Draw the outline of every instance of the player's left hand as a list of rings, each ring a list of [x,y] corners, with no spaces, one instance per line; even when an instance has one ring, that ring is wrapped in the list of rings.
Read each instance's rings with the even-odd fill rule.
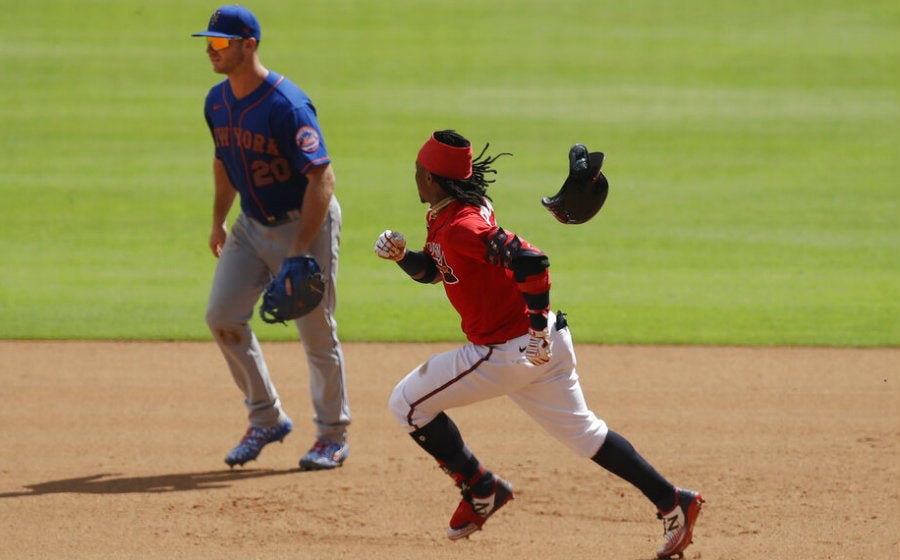
[[[542,365],[550,361],[552,354],[552,344],[550,337],[549,329],[546,328],[542,330],[529,329],[529,340],[525,352],[525,357],[534,365]]]
[[[264,292],[260,309],[260,317],[267,323],[283,322],[304,316],[311,311],[320,303],[324,296],[324,278],[316,261],[311,255],[285,258],[279,273],[270,283]]]

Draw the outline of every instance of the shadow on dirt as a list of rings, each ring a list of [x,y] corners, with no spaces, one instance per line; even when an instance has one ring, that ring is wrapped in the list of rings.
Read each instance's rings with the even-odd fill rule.
[[[229,487],[233,482],[250,479],[299,473],[299,469],[283,470],[242,469],[240,470],[225,470],[194,473],[172,474],[143,477],[122,477],[118,474],[103,474],[44,482],[26,486],[27,491],[0,493],[0,499],[33,496],[58,493],[107,494],[140,493],[158,493],[214,489]]]

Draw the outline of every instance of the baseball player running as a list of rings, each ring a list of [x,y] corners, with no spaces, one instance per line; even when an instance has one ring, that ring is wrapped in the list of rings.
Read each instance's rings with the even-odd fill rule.
[[[295,321],[307,358],[317,440],[300,461],[301,470],[330,469],[341,465],[350,451],[345,436],[351,417],[345,387],[344,359],[334,316],[340,230],[342,222],[340,205],[334,195],[335,177],[314,107],[308,96],[288,79],[262,66],[258,55],[261,33],[257,18],[243,6],[229,5],[214,11],[206,30],[193,35],[207,37],[206,51],[214,71],[228,78],[212,87],[205,101],[205,115],[215,146],[213,165],[215,191],[209,247],[218,259],[207,306],[206,321],[244,398],[250,425],[240,442],[224,459],[232,467],[255,459],[266,444],[281,440],[293,429],[292,421],[284,411],[255,334],[248,324],[257,301],[273,275],[283,267],[320,269],[325,282],[323,300],[312,311]],[[226,218],[238,193],[241,211],[228,233]]]
[[[415,281],[426,284],[442,282],[448,298],[459,314],[468,343],[458,349],[432,356],[397,383],[390,398],[389,409],[418,445],[431,455],[458,486],[463,497],[450,520],[446,536],[455,541],[480,530],[489,517],[513,498],[513,485],[486,468],[469,449],[446,410],[506,394],[551,435],[574,451],[634,485],[655,505],[664,524],[664,542],[657,552],[659,559],[681,554],[689,544],[703,500],[698,492],[675,487],[657,472],[623,436],[613,431],[587,407],[578,378],[572,338],[564,314],[550,312],[549,258],[530,242],[498,226],[486,188],[494,181],[487,178],[497,157],[485,156],[487,145],[473,162],[471,142],[453,130],[433,132],[418,152],[415,175],[420,201],[429,204],[426,219],[427,236],[423,251],[408,251],[404,234],[387,229],[378,238],[373,249],[379,257],[395,261]]]

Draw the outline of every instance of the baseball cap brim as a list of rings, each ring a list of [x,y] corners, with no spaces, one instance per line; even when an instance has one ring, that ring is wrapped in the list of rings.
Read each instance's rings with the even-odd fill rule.
[[[226,33],[211,31],[203,31],[192,34],[193,37],[216,37],[233,39],[244,38],[240,35],[226,34]]]

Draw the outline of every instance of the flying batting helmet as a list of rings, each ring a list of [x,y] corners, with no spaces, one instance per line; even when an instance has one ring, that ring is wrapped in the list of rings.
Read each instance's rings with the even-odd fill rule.
[[[607,179],[601,170],[604,159],[604,152],[589,152],[583,144],[575,144],[569,150],[569,174],[562,187],[556,195],[542,198],[542,204],[563,224],[583,224],[596,215],[606,200],[609,188]]]

